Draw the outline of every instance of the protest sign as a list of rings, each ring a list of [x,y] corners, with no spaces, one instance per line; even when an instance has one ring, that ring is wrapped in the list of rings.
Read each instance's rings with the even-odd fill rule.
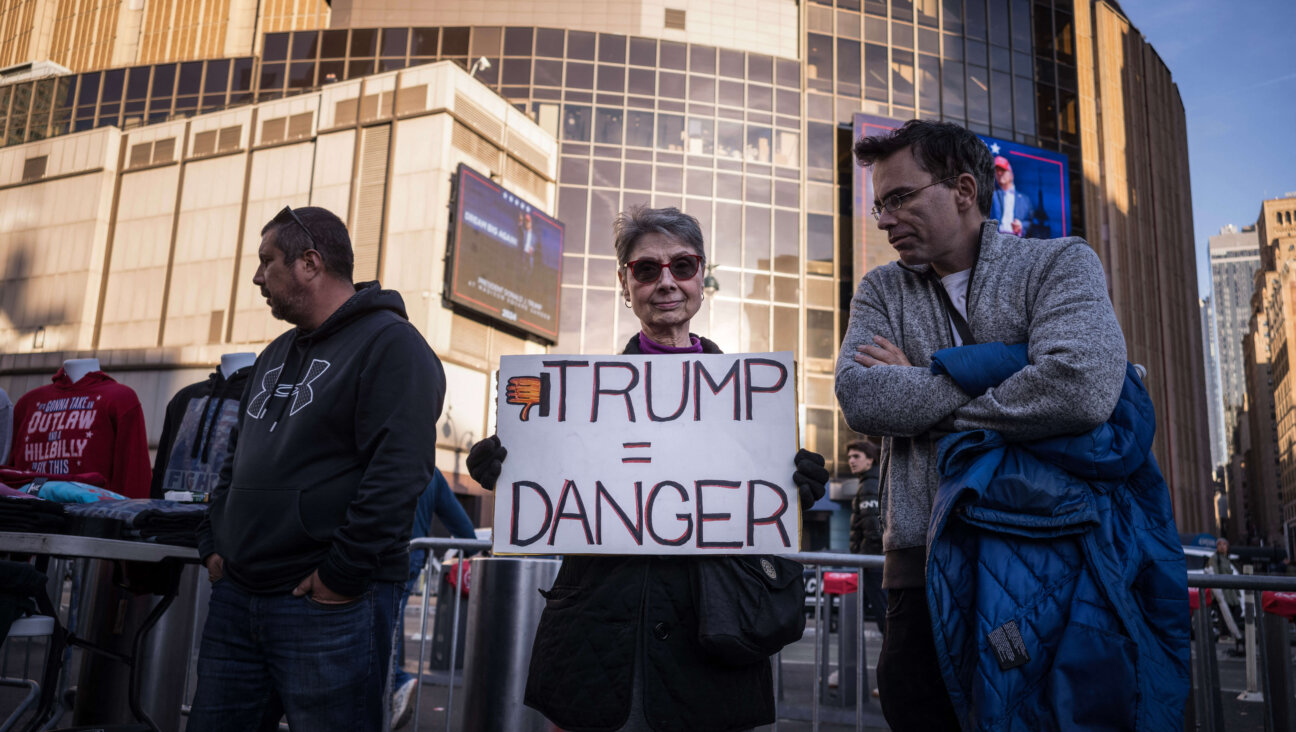
[[[795,379],[791,352],[753,354],[622,356],[508,356],[501,358],[497,399],[498,433],[508,453],[495,489],[494,551],[501,554],[766,554],[798,552],[800,545],[800,515],[792,461],[797,449]]]

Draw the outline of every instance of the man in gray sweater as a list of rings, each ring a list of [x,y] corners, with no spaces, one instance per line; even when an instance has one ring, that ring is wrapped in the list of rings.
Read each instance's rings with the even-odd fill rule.
[[[1098,257],[1080,237],[1049,240],[1022,239],[998,233],[998,222],[988,219],[993,188],[992,157],[986,145],[968,130],[949,123],[913,120],[888,135],[860,139],[853,148],[860,164],[871,167],[875,197],[872,212],[901,260],[867,272],[853,298],[849,324],[836,367],[836,394],[849,426],[857,432],[883,436],[880,481],[885,563],[883,585],[888,591],[887,626],[877,672],[883,712],[893,731],[959,729],[939,671],[925,595],[926,536],[939,477],[936,461],[939,439],[947,433],[978,429],[996,430],[1014,442],[1084,432],[1106,421],[1115,407],[1123,381],[1126,352]],[[970,398],[949,377],[930,373],[931,354],[944,347],[993,342],[1028,343],[1030,365],[980,397]]]

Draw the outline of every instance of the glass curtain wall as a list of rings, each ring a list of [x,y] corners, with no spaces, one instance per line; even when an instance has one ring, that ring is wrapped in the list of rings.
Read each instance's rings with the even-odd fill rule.
[[[1060,151],[1071,157],[1073,229],[1082,230],[1075,39],[1071,0],[812,0],[802,5],[803,62],[721,48],[602,33],[531,27],[359,28],[266,33],[262,56],[110,69],[0,87],[0,141],[7,145],[107,124],[130,127],[251,102],[283,98],[338,81],[440,60],[452,60],[490,86],[560,140],[557,214],[567,225],[559,351],[594,353],[617,352],[638,326],[620,302],[611,242],[613,216],[632,205],[677,206],[700,219],[720,289],[706,300],[696,323],[730,351],[792,350],[798,355],[808,445],[844,461],[844,444],[854,437],[837,415],[831,373],[858,273],[851,271],[851,193],[850,122],[857,111],[898,118],[941,118],[981,133]]]

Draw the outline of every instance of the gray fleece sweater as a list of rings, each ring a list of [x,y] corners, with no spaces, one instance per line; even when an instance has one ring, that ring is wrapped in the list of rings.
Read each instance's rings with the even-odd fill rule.
[[[947,433],[979,429],[998,430],[1007,440],[1020,441],[1084,432],[1106,421],[1115,407],[1123,381],[1126,358],[1125,342],[1107,293],[1105,277],[1099,259],[1083,239],[1031,240],[998,233],[996,221],[983,222],[979,255],[971,276],[968,304],[968,324],[977,342],[1029,343],[1029,366],[974,400],[945,376],[934,376],[929,369],[932,353],[954,345],[952,329],[937,288],[943,287],[928,266],[909,267],[897,262],[867,272],[853,298],[849,323],[836,368],[836,395],[847,422],[855,432],[883,436],[880,475],[880,496],[885,554],[884,587],[920,587],[924,585],[926,535],[939,478],[936,460],[939,439]],[[858,345],[869,345],[878,334],[902,348],[912,366],[863,366],[852,360]]]

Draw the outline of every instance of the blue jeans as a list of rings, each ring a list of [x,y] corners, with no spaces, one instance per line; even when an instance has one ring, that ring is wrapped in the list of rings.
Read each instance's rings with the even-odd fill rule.
[[[339,606],[325,605],[286,593],[260,596],[246,591],[223,579],[213,586],[198,664],[198,684],[187,728],[191,732],[235,732],[276,728],[280,711],[293,729],[385,731],[389,707],[388,681],[392,641],[401,588],[397,583],[374,583],[357,601]]]
[[[416,573],[402,589],[399,607],[399,619],[397,625],[399,632],[396,638],[396,647],[393,656],[394,673],[393,690],[397,689],[411,679],[416,679],[415,675],[404,670],[405,656],[405,612],[411,593],[415,590],[418,578]]]

